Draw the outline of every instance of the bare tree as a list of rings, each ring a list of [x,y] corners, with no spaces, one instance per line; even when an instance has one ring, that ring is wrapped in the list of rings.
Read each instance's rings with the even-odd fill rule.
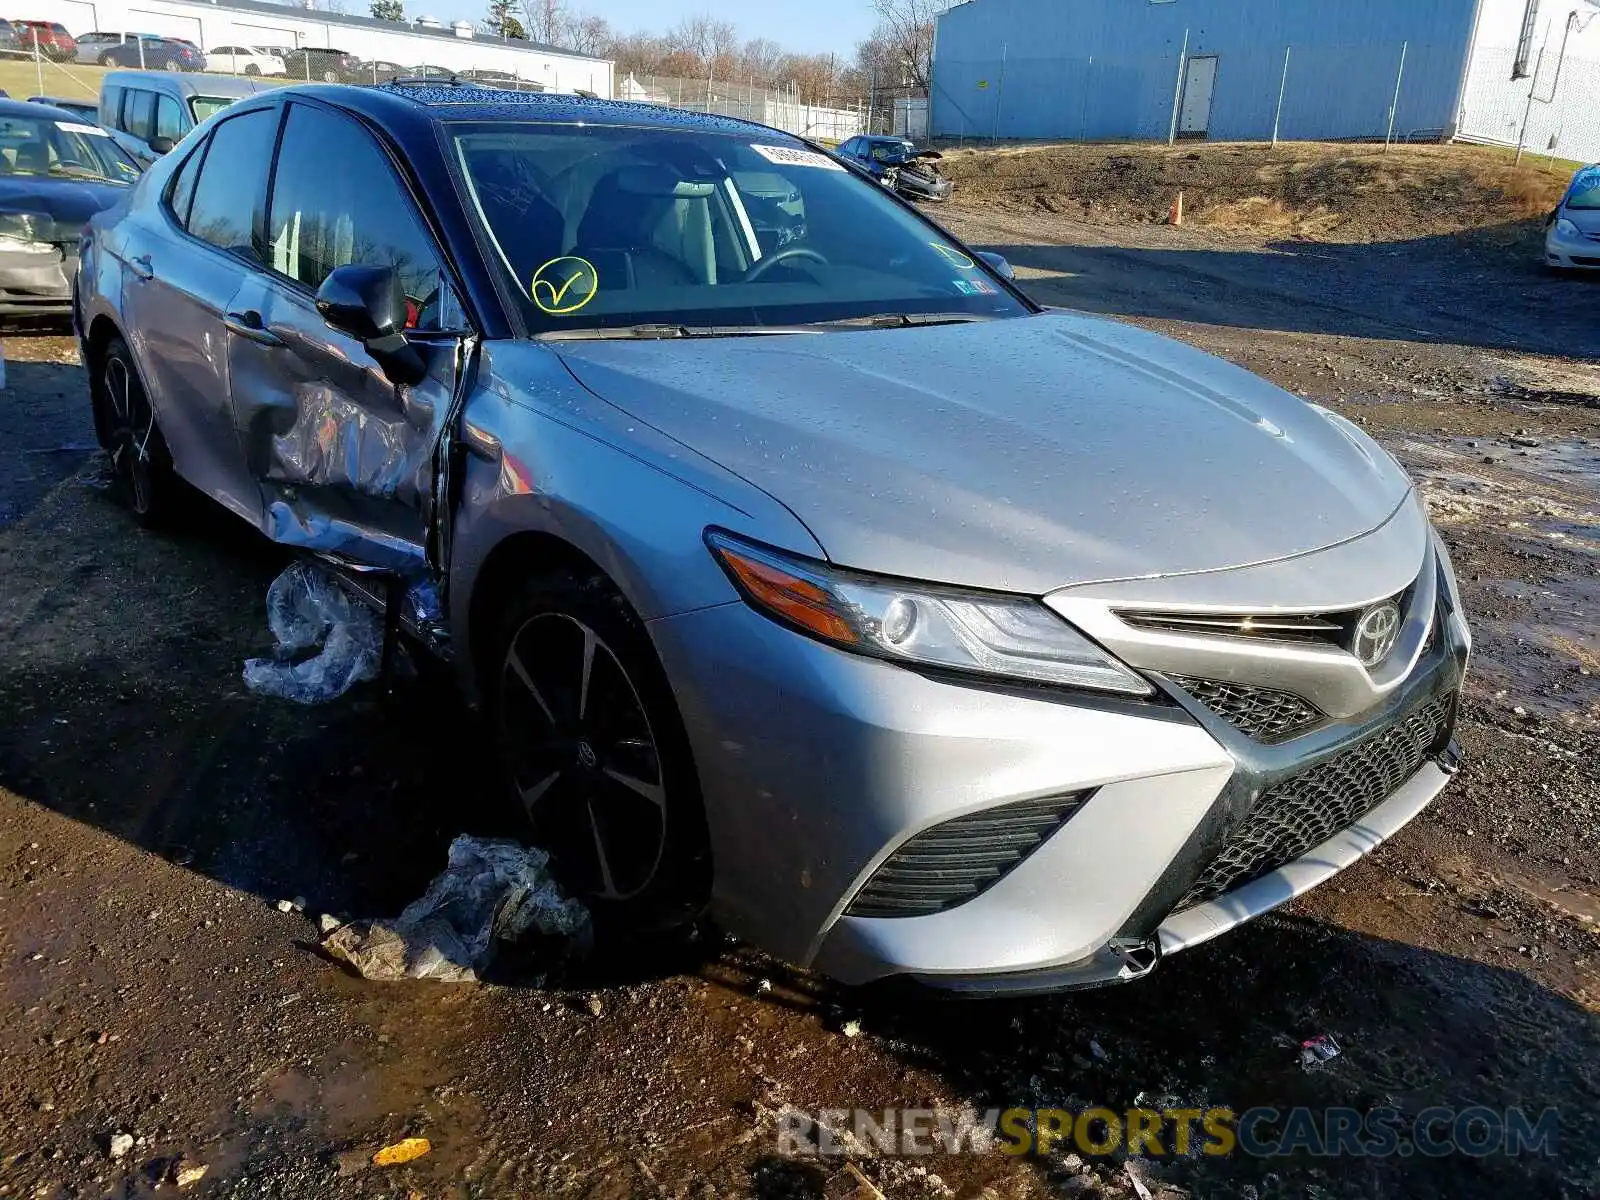
[[[559,0],[522,0],[523,9],[526,16],[525,29],[532,40],[551,45],[559,45],[565,16]]]
[[[578,53],[588,55],[614,57],[613,48],[618,39],[606,20],[600,16],[573,14],[563,24],[563,40],[557,44]]]
[[[740,51],[738,73],[743,78],[753,78],[759,84],[768,85],[776,81],[785,53],[781,45],[768,38],[755,38],[746,42]]]
[[[880,19],[872,40],[884,42],[894,57],[893,71],[904,73],[905,83],[920,90],[927,90],[930,79],[935,19],[950,7],[949,0],[874,0],[874,7]]]

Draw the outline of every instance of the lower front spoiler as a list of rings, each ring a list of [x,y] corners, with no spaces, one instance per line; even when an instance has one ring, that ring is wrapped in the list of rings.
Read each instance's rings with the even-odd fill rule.
[[[1357,822],[1294,861],[1223,896],[1167,917],[1150,941],[1114,940],[1088,958],[1069,963],[1022,972],[990,975],[913,975],[914,982],[942,991],[973,996],[1026,995],[1103,986],[1130,981],[1153,971],[1160,958],[1204,943],[1307,892],[1356,862],[1394,835],[1437,797],[1450,779],[1453,769],[1437,761],[1426,763],[1409,781]]]
[[[77,254],[68,255],[0,250],[0,316],[70,316],[72,303],[72,288],[78,265]]]

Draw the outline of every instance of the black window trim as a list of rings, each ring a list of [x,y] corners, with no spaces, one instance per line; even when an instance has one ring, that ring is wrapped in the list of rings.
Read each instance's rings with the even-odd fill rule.
[[[407,336],[458,336],[477,333],[482,327],[455,264],[443,248],[444,244],[427,205],[420,200],[413,181],[402,167],[403,160],[396,154],[381,130],[355,112],[305,96],[297,96],[279,103],[282,112],[268,173],[265,202],[261,211],[263,228],[253,235],[264,245],[271,226],[271,208],[276,186],[279,160],[290,109],[295,106],[311,108],[351,122],[373,141],[386,161],[432,250],[446,282],[455,294],[456,303],[466,317],[467,328],[456,330],[407,330]],[[268,264],[262,263],[259,269],[274,283],[313,298],[317,289],[281,273]]]
[[[180,177],[191,161],[195,162],[197,187],[199,174],[204,168],[204,159],[209,149],[211,138],[209,133],[191,150],[182,156],[162,190],[159,207],[165,217],[176,232],[197,241],[187,230],[188,211],[180,217],[172,205]],[[192,210],[193,194],[191,189],[189,209]]]

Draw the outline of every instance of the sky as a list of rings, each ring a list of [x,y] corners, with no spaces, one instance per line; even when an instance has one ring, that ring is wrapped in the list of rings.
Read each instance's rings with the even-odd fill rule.
[[[870,0],[569,0],[570,6],[590,15],[602,16],[618,30],[663,32],[682,18],[704,14],[732,21],[739,28],[742,39],[767,37],[796,52],[850,54],[857,43],[868,36],[875,21]],[[472,0],[407,0],[407,11],[410,16],[433,15],[447,22],[462,17],[478,22],[484,13],[472,10]]]

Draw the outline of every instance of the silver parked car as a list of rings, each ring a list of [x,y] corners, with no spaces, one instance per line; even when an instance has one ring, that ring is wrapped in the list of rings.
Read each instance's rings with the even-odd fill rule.
[[[1600,270],[1600,164],[1592,164],[1577,171],[1562,200],[1547,219],[1545,250],[1546,265],[1556,271],[1576,270],[1583,271]]]
[[[86,234],[77,317],[97,425],[137,514],[155,520],[179,475],[270,538],[348,569],[397,625],[450,661],[493,727],[512,795],[566,882],[607,925],[675,920],[701,909],[773,952],[851,983],[898,975],[969,992],[1032,991],[1129,979],[1321,882],[1385,840],[1433,799],[1456,766],[1453,725],[1470,639],[1447,554],[1397,463],[1352,423],[1189,347],[1116,321],[1036,308],[1007,271],[818,148],[763,126],[640,105],[470,87],[295,87],[246,98],[204,123]]]

